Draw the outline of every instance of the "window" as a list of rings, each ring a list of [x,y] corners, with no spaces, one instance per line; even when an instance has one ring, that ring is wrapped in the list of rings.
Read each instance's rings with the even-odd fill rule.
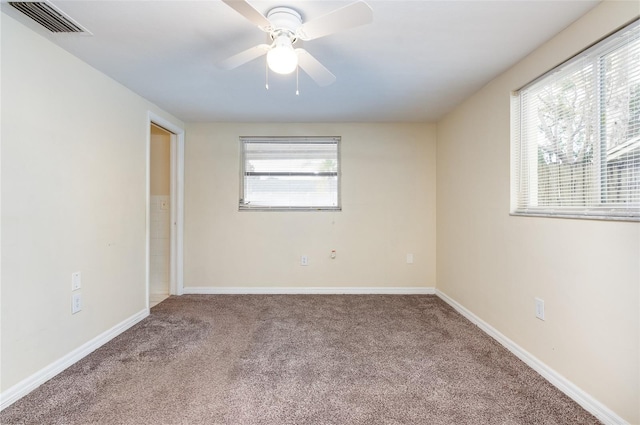
[[[521,89],[512,98],[512,122],[514,194],[513,210],[514,214],[640,220],[640,26],[636,21]]]
[[[339,153],[340,137],[241,137],[241,188],[239,210],[340,210]]]

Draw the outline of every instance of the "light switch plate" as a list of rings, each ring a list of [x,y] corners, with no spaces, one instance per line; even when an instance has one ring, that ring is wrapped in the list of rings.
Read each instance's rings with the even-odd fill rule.
[[[72,292],[81,288],[81,272],[75,272],[73,273],[72,274]]]

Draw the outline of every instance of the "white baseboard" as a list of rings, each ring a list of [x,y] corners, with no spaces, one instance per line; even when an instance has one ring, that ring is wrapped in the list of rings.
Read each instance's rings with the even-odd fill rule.
[[[614,412],[563,376],[538,359],[484,321],[460,304],[448,296],[440,290],[436,290],[436,295],[448,304],[515,355],[566,395],[572,399],[606,425],[630,425],[626,421]]]
[[[182,294],[389,294],[406,295],[429,294],[436,294],[435,287],[185,287]]]
[[[0,411],[9,406],[64,370],[136,324],[149,315],[149,309],[144,309],[99,335],[66,355],[8,389],[0,394]]]

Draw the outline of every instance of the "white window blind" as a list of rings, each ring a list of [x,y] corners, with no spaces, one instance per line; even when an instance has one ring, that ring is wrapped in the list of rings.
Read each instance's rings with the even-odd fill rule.
[[[340,210],[339,177],[339,147],[340,137],[241,137],[241,188],[239,210]]]
[[[512,98],[512,121],[513,157],[515,214],[542,215],[640,220],[640,26],[636,21],[521,89]]]

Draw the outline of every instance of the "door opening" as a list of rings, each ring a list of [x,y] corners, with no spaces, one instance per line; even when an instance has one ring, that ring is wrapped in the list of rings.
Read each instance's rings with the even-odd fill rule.
[[[171,259],[171,150],[171,139],[172,133],[152,123],[150,138],[150,189],[149,198],[150,202],[149,251],[149,302],[151,307],[168,298],[170,291]]]
[[[149,111],[149,130],[147,156],[147,251],[146,283],[148,308],[152,307],[172,295],[181,295],[183,291],[182,273],[183,267],[183,222],[184,130]]]

